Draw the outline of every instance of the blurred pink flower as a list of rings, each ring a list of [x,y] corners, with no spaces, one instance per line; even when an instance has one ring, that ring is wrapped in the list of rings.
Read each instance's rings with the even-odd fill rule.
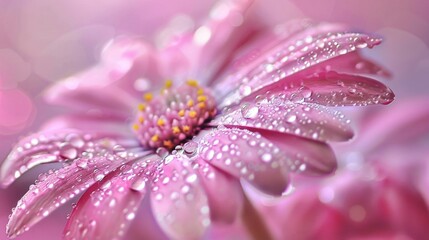
[[[429,99],[406,100],[387,109],[381,109],[369,111],[362,115],[360,121],[360,136],[352,146],[344,147],[340,153],[343,157],[339,164],[343,166],[338,174],[323,183],[304,183],[306,187],[302,187],[293,195],[277,206],[267,207],[261,206],[268,222],[281,221],[269,226],[282,226],[273,230],[282,239],[409,239],[425,239],[429,231],[429,192],[427,188],[429,167],[428,160],[429,153],[427,146],[429,127],[429,111],[425,110]]]
[[[352,32],[345,26],[338,24],[311,24],[307,21],[297,21],[262,32],[256,24],[243,21],[250,1],[221,1],[214,7],[205,23],[194,31],[172,35],[163,41],[168,43],[158,50],[137,39],[124,37],[113,40],[103,51],[100,63],[92,69],[65,80],[49,89],[45,95],[49,102],[78,109],[84,112],[61,116],[47,123],[42,131],[21,140],[12,151],[2,166],[1,183],[7,186],[29,169],[39,164],[57,162],[63,163],[63,168],[42,175],[18,203],[11,216],[7,229],[9,237],[17,236],[77,195],[83,194],[70,216],[65,231],[65,239],[81,238],[100,239],[122,238],[134,218],[145,195],[149,192],[154,216],[163,230],[172,238],[191,239],[200,238],[212,221],[233,222],[240,211],[247,206],[242,194],[240,178],[268,195],[281,196],[288,187],[290,173],[327,174],[335,170],[337,164],[334,154],[327,141],[345,141],[354,136],[349,123],[342,114],[325,106],[349,106],[390,103],[394,96],[387,86],[362,74],[385,76],[385,71],[359,55],[358,49],[372,47],[380,43],[380,39],[365,34]],[[162,91],[159,95],[151,94],[148,90]],[[145,102],[139,103],[142,94]],[[132,111],[135,117],[130,119]]]

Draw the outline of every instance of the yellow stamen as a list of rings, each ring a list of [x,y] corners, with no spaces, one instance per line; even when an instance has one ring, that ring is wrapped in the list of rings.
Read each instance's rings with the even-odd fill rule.
[[[188,133],[190,131],[190,127],[186,125],[182,127],[183,131],[183,132]]]
[[[189,110],[189,114],[188,112],[190,118],[195,118],[197,114],[196,111],[192,110],[190,112]]]
[[[187,105],[188,107],[192,107],[194,104],[194,102],[191,98],[189,101],[188,99]]]
[[[165,88],[167,89],[171,88],[173,84],[172,80],[167,80],[165,83]]]
[[[173,128],[172,126],[172,130],[173,134],[177,134],[176,135],[180,133],[181,132],[179,127],[178,126],[174,126]]]
[[[179,111],[178,114],[181,118],[182,117],[185,115],[185,111],[183,109]]]
[[[188,85],[194,87],[198,87],[198,82],[195,80],[188,80],[187,83]]]
[[[207,99],[207,97],[203,95],[201,95],[197,97],[197,101],[200,102],[205,102]]]
[[[138,118],[138,121],[141,123],[143,123],[145,119],[144,120],[144,116],[143,118],[142,116]]]
[[[206,104],[204,102],[200,102],[198,105],[199,108],[202,109],[206,107]]]
[[[143,95],[145,96],[143,98],[147,101],[149,102],[150,101],[153,99],[153,94],[151,93],[147,93]]]
[[[138,110],[140,111],[144,111],[146,109],[146,105],[142,103],[138,104]]]
[[[203,88],[199,88],[197,91],[197,95],[203,95],[204,93],[204,92]]]
[[[164,142],[163,140],[163,144],[166,148],[170,148],[169,149],[173,147],[173,144],[171,140],[165,140]]]
[[[138,124],[133,124],[133,126],[132,126],[135,131],[138,131],[140,129],[140,125]]]
[[[159,136],[156,134],[152,136],[151,141],[153,142],[157,142],[159,140]]]
[[[165,121],[162,119],[158,119],[157,124],[157,125],[161,127],[165,125]]]

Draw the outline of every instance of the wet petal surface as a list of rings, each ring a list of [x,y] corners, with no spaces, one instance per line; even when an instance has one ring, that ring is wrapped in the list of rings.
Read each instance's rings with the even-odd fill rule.
[[[182,155],[170,155],[165,158],[163,163],[158,166],[157,173],[152,181],[151,202],[154,215],[162,229],[173,239],[200,239],[203,235],[206,229],[210,224],[210,212],[207,197],[198,177],[198,175],[194,170],[188,158]]]
[[[89,189],[85,193],[79,200],[68,221],[65,230],[65,239],[123,239],[131,223],[136,216],[139,207],[146,193],[146,183],[149,182],[148,177],[151,173],[151,167],[154,161],[159,160],[149,157],[144,159],[128,164],[122,166],[106,176],[102,181],[97,182]]]
[[[207,195],[210,209],[210,213],[212,221],[216,222],[233,223],[241,210],[243,199],[241,186],[238,180],[205,162],[200,160],[194,160],[198,162],[198,172],[200,181],[204,188]]]
[[[299,103],[284,101],[280,98],[273,97],[270,99],[265,99],[261,96],[258,103],[245,102],[237,107],[229,109],[211,122],[210,125],[215,125],[237,126],[242,128],[255,129],[261,129],[286,133],[321,141],[343,141],[348,140],[353,137],[353,132],[349,124],[349,120],[341,113],[316,104]]]
[[[268,194],[275,195],[281,195],[288,185],[288,171],[286,166],[289,162],[287,156],[276,146],[256,133],[245,130],[224,128],[225,129],[217,129],[210,132],[200,141],[199,153],[202,159],[230,174],[235,177],[244,179],[260,190]]]
[[[272,56],[266,56],[264,64],[261,64],[242,77],[241,87],[229,94],[220,106],[225,106],[235,102],[265,87],[303,71],[308,73],[309,68],[316,65],[339,56],[356,51],[359,48],[373,47],[374,45],[379,44],[381,40],[367,35],[355,33],[325,33],[314,38],[312,36],[306,43],[306,40],[299,40],[293,45],[288,45],[283,46],[284,50],[276,53]],[[331,70],[335,70],[334,65]]]
[[[134,154],[128,153],[124,150],[110,152],[104,151],[94,153],[88,152],[68,165],[58,170],[53,171],[40,175],[35,184],[31,186],[29,191],[23,196],[12,213],[7,226],[7,235],[11,237],[18,235],[31,227],[39,221],[47,216],[53,211],[73,198],[77,195],[84,191],[97,181],[101,181],[106,175],[121,165],[136,158]]]
[[[116,140],[105,135],[87,134],[80,131],[69,129],[71,130],[59,130],[37,133],[25,138],[18,142],[2,165],[1,172],[1,182],[3,186],[7,186],[24,173],[30,169],[42,163],[59,162],[73,161],[89,153],[99,153],[110,147],[115,145]]]

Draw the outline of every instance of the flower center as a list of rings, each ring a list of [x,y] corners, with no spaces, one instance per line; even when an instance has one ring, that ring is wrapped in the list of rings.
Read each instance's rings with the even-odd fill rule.
[[[172,81],[167,81],[164,88],[161,90],[161,94],[155,97],[150,92],[144,95],[145,102],[139,105],[135,120],[133,125],[133,129],[142,145],[149,148],[155,148],[164,147],[170,150],[185,140],[193,136],[201,130],[201,127],[207,120],[212,118],[216,113],[216,106],[214,98],[206,89],[200,86],[196,80],[189,80],[178,88],[172,88]]]

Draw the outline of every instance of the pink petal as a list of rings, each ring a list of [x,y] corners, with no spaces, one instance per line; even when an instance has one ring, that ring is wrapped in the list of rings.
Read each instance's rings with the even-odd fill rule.
[[[123,239],[125,234],[136,215],[138,209],[146,193],[146,182],[149,181],[144,174],[149,170],[152,159],[148,158],[147,160],[140,160],[131,164],[124,165],[108,175],[101,181],[97,182],[88,189],[80,199],[70,216],[65,229],[65,239]]]
[[[117,115],[125,117],[129,116],[137,105],[138,103],[136,99],[126,92],[118,88],[111,86],[85,86],[80,84],[78,80],[71,78],[50,87],[45,94],[45,100],[50,103],[69,107],[87,111],[91,110],[94,111],[100,111],[108,115]],[[88,76],[76,76],[83,78],[87,81],[92,81]],[[102,70],[100,73],[94,73],[99,77],[103,74]]]
[[[110,116],[98,113],[92,114],[76,114],[62,115],[51,119],[47,122],[42,125],[42,131],[48,131],[66,129],[78,129],[83,132],[87,132],[96,133],[102,134],[122,136],[130,136],[134,137],[133,133],[130,131],[131,127],[129,125],[128,120],[121,117],[114,116]]]
[[[230,174],[238,178],[242,178],[250,183],[260,190],[268,194],[275,195],[280,195],[284,192],[288,185],[288,178],[287,169],[285,165],[289,163],[289,155],[285,155],[278,147],[260,135],[246,130],[234,129],[220,129],[219,128],[210,132],[200,140],[199,149],[200,158]]]
[[[243,201],[242,190],[239,181],[220,171],[204,161],[196,160],[199,166],[198,171],[200,181],[203,186],[208,197],[208,201],[210,209],[210,213],[212,221],[217,222],[233,223],[241,210]]]
[[[290,162],[295,164],[289,165],[289,168],[294,171],[306,173],[311,175],[314,174],[329,174],[335,171],[337,167],[337,163],[335,155],[331,147],[326,143],[299,137],[292,135],[269,131],[259,131],[263,137],[278,147],[284,155],[285,154],[291,158]]]
[[[322,106],[314,104],[287,102],[289,101],[284,102],[277,98],[269,99],[260,98],[260,103],[255,103],[245,102],[240,105],[220,115],[208,124],[213,125],[237,126],[242,128],[255,129],[261,129],[286,133],[321,141],[343,141],[348,140],[353,137],[353,132],[344,115],[337,111],[331,110]]]
[[[217,84],[216,89],[222,92],[228,92],[235,88],[237,88],[243,84],[243,78],[253,70],[259,67],[265,63],[267,59],[274,59],[278,53],[285,52],[285,49],[299,42],[308,44],[308,39],[320,38],[322,36],[332,32],[344,32],[348,29],[346,26],[339,24],[332,24],[326,23],[316,24],[308,20],[293,20],[282,25],[277,26],[273,29],[261,33],[261,39],[258,39],[248,44],[246,48],[241,51],[247,52],[234,61],[231,68],[227,69],[231,74],[227,75],[221,82]]]
[[[190,159],[182,155],[168,155],[165,159],[158,167],[159,170],[156,174],[152,182],[151,202],[155,217],[162,229],[173,239],[200,239],[203,235],[210,222],[208,201],[205,193],[197,174],[192,168]]]
[[[158,72],[157,61],[154,51],[150,46],[139,40],[131,38],[121,37],[111,41],[103,50],[100,63],[96,66],[64,80],[60,81],[48,90],[45,94],[46,101],[58,104],[88,110],[88,108],[95,108],[101,110],[105,113],[118,114],[129,114],[136,103],[135,97],[140,95],[148,89],[142,89],[142,87],[153,88],[160,84],[160,77]],[[108,100],[105,96],[109,96]]]
[[[410,100],[400,102],[387,109],[380,109],[374,114],[367,112],[360,121],[361,123],[361,133],[358,142],[360,149],[367,151],[372,151],[397,144],[404,144],[414,142],[413,140],[426,137],[429,130],[429,110],[427,107],[429,99],[424,98],[422,99],[408,99]]]
[[[312,76],[305,78],[299,75],[284,79],[257,91],[242,99],[242,101],[253,102],[263,98],[277,99],[277,101],[290,101],[299,103],[304,102],[315,103],[327,106],[363,106],[371,104],[387,104],[393,101],[394,95],[392,91],[383,84],[375,80],[366,77],[354,75],[342,74],[334,72],[329,72],[325,73],[316,73]],[[227,99],[223,104],[228,103]],[[234,95],[233,99],[238,99]]]
[[[108,66],[108,74],[114,81],[113,83],[118,87],[134,97],[139,98],[141,97],[142,93],[152,90],[158,89],[163,85],[163,81],[173,76],[170,75],[166,76],[162,76],[159,70],[160,56],[152,46],[140,39],[121,36],[113,40],[107,44],[102,53],[102,64]]]
[[[390,72],[373,62],[361,56],[360,51],[354,51],[325,61],[313,66],[314,67],[308,68],[313,72],[324,72],[332,70],[342,73],[346,73],[354,75],[359,75],[366,74],[388,78],[392,76]],[[303,72],[309,72],[308,70]]]
[[[391,182],[387,182],[383,187],[383,195],[380,200],[381,208],[385,215],[383,216],[386,220],[390,220],[394,228],[408,233],[408,234],[416,239],[421,239],[427,237],[427,228],[429,225],[429,212],[428,207],[420,194],[407,187],[403,187]]]
[[[108,135],[86,134],[80,131],[68,129],[63,129],[61,130],[49,131],[33,134],[19,141],[12,150],[2,165],[0,179],[2,186],[7,186],[10,184],[28,170],[42,163],[59,162],[72,161],[82,156],[84,152],[94,150],[94,144],[98,145],[103,142],[115,144],[115,140],[111,139],[105,139],[109,137]]]
[[[377,44],[379,44],[381,40],[363,34],[351,33],[326,33],[311,39],[311,41],[302,40],[298,41],[293,45],[285,44],[282,50],[277,51],[273,56],[267,55],[264,62],[245,75],[241,76],[242,82],[241,87],[230,94],[221,106],[227,105],[251,94],[265,87],[273,84],[279,81],[287,79],[296,74],[302,72],[300,78],[306,77],[314,73],[314,70],[310,70],[309,68],[323,62],[348,53],[356,51],[357,48],[372,47]],[[335,66],[331,66],[331,69],[324,71],[336,71]]]
[[[39,221],[47,216],[53,211],[80,193],[88,188],[94,183],[103,179],[105,175],[116,169],[117,167],[134,159],[134,155],[130,155],[126,152],[122,151],[114,153],[102,152],[96,151],[96,156],[91,152],[84,155],[70,164],[58,170],[41,175],[35,185],[31,186],[29,191],[24,195],[18,203],[9,220],[7,227],[7,236],[12,237],[17,236],[34,225]]]
[[[203,82],[210,80],[207,76],[212,76],[224,63],[234,49],[239,47],[241,42],[245,41],[252,27],[244,27],[240,28],[243,22],[244,15],[252,1],[248,0],[227,0],[218,2],[211,10],[209,18],[193,32],[189,32],[176,38],[174,42],[160,53],[161,59],[160,63],[167,63],[161,68],[168,70],[170,74],[179,79],[182,77],[193,77]]]

